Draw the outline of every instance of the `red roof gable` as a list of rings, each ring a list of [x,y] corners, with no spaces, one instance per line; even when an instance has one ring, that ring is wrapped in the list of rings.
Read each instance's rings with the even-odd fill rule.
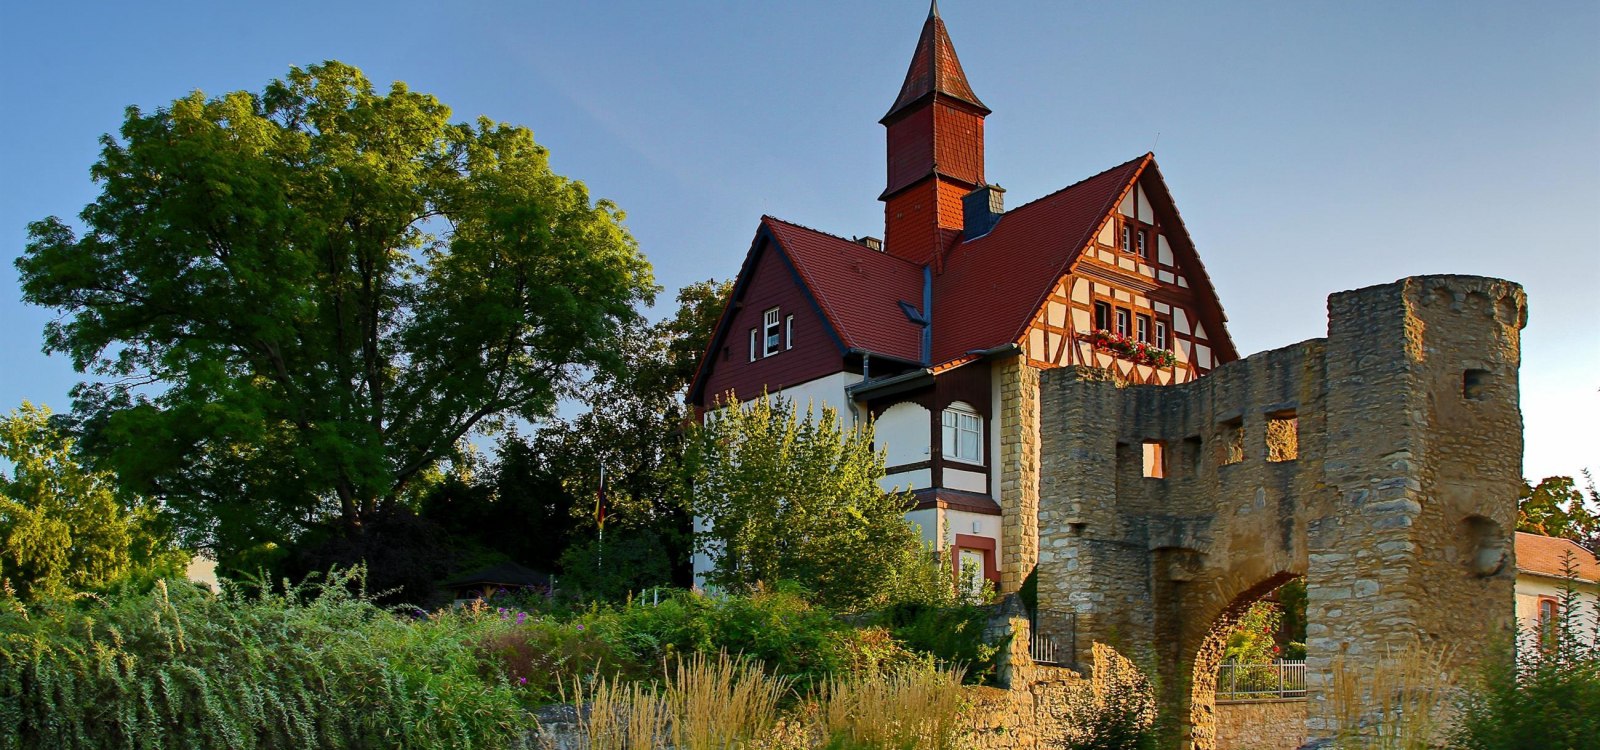
[[[952,97],[982,109],[986,115],[989,111],[973,92],[957,57],[943,21],[934,2],[923,28],[899,95],[883,119],[887,120],[906,107],[926,96],[936,93]]]
[[[911,321],[899,305],[903,300],[920,311],[923,306],[924,270],[914,263],[871,249],[856,242],[767,216],[762,218],[763,226],[770,230],[847,348],[865,350],[913,362],[921,362],[921,326]]]
[[[1566,562],[1570,555],[1572,567],[1571,571],[1578,580],[1600,583],[1600,563],[1595,554],[1571,540],[1522,532],[1515,532],[1515,552],[1518,571],[1550,577],[1566,578]]]
[[[934,280],[932,362],[943,362],[963,356],[969,351],[991,349],[1020,339],[1034,313],[1077,254],[1088,243],[1106,215],[1115,209],[1121,194],[1153,157],[1149,153],[1005,213],[987,235],[955,245],[945,260],[944,272]]]

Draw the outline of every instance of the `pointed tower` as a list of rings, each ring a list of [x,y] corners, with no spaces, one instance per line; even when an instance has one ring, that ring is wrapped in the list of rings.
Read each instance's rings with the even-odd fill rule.
[[[962,228],[962,197],[984,182],[984,119],[990,112],[971,90],[934,1],[924,25],[900,93],[881,123],[887,127],[887,187],[879,199],[885,202],[885,251],[916,263],[933,265],[936,272],[942,270],[942,252]]]

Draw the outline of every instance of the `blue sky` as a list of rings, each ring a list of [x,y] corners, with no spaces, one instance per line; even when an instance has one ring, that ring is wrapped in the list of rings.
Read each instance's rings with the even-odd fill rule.
[[[947,0],[940,7],[972,85],[994,114],[988,118],[987,175],[1015,206],[1153,148],[1218,289],[1242,354],[1324,335],[1326,295],[1421,272],[1503,276],[1526,285],[1531,300],[1522,379],[1529,477],[1600,468],[1600,313],[1600,2],[1037,3]],[[462,119],[483,115],[531,127],[557,169],[620,204],[667,293],[693,280],[734,274],[763,212],[844,235],[882,234],[883,115],[896,93],[927,8],[920,0],[902,2],[712,3],[7,3],[0,7],[0,364],[0,410],[27,399],[65,410],[75,375],[64,358],[40,353],[40,332],[50,313],[21,304],[11,261],[23,249],[26,222],[49,215],[74,216],[97,192],[88,177],[100,134],[117,130],[125,106],[158,107],[191,91],[257,90],[292,66],[334,58],[356,65],[381,84],[398,79],[441,98]]]

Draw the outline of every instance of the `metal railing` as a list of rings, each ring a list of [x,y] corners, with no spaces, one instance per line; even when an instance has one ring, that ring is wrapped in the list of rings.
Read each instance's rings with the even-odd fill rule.
[[[1280,660],[1270,664],[1223,664],[1218,668],[1216,701],[1242,701],[1287,698],[1304,698],[1306,694],[1306,669],[1304,660]]]
[[[1040,610],[1033,613],[1030,619],[1030,655],[1035,663],[1071,668],[1075,666],[1076,642],[1076,613],[1051,610]]]

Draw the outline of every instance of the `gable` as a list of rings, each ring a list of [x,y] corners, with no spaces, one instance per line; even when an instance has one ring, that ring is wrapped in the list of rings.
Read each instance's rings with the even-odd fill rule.
[[[726,397],[731,393],[742,401],[761,396],[762,390],[773,392],[842,370],[845,348],[836,331],[823,314],[771,231],[759,231],[730,297],[689,394],[689,403],[703,406]],[[767,351],[766,330],[768,312],[777,309],[778,343],[772,351]]]

